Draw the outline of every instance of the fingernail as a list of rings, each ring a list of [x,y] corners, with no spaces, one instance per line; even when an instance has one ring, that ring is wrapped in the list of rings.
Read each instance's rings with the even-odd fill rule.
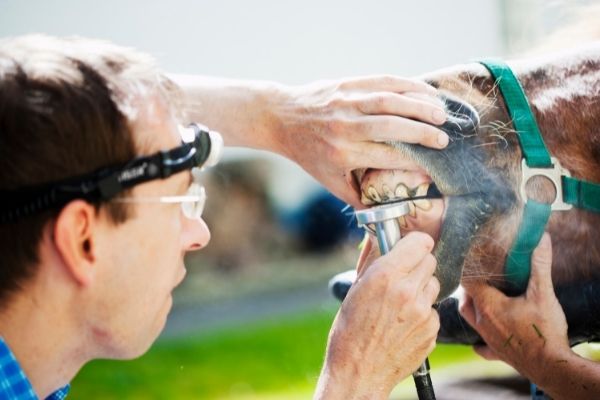
[[[447,117],[446,113],[442,110],[441,109],[437,109],[433,111],[433,118],[436,123],[440,124],[446,121]]]
[[[437,140],[438,144],[442,147],[446,147],[448,145],[449,139],[448,135],[445,133],[439,133],[438,136]]]

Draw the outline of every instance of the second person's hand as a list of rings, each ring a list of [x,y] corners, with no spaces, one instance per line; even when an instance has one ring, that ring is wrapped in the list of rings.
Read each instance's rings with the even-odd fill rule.
[[[424,233],[412,232],[398,242],[390,252],[367,265],[361,266],[357,279],[343,303],[330,333],[325,365],[319,383],[316,398],[323,399],[386,399],[393,388],[400,380],[410,375],[434,348],[439,326],[439,318],[432,306],[439,292],[439,282],[433,275],[437,263],[431,252],[434,245],[433,239]],[[365,262],[364,257],[359,263]]]

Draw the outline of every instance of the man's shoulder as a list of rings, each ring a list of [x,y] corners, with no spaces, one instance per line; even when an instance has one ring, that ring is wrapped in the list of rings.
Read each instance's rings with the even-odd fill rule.
[[[37,400],[37,397],[29,381],[12,352],[1,336],[0,339],[0,398],[5,399],[12,399],[25,400],[32,399]]]
[[[36,395],[30,382],[14,355],[2,337],[0,335],[0,399],[17,400],[38,400],[38,396]],[[50,394],[45,400],[64,400],[67,396],[71,385],[67,385]]]

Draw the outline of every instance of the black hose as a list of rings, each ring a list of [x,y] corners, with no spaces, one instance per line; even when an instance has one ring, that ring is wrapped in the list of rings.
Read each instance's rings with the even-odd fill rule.
[[[423,365],[413,374],[413,378],[419,400],[434,400],[436,399],[432,382],[429,372],[429,362],[427,358],[426,358]]]

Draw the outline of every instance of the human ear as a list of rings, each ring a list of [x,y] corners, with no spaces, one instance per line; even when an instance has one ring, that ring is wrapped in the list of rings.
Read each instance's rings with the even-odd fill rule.
[[[96,260],[95,253],[94,232],[97,225],[97,221],[98,217],[94,206],[82,200],[74,200],[67,204],[61,211],[57,217],[54,225],[53,232],[54,242],[58,253],[61,257],[64,265],[68,273],[81,285],[86,285],[90,283],[93,278],[95,269],[93,264]]]

